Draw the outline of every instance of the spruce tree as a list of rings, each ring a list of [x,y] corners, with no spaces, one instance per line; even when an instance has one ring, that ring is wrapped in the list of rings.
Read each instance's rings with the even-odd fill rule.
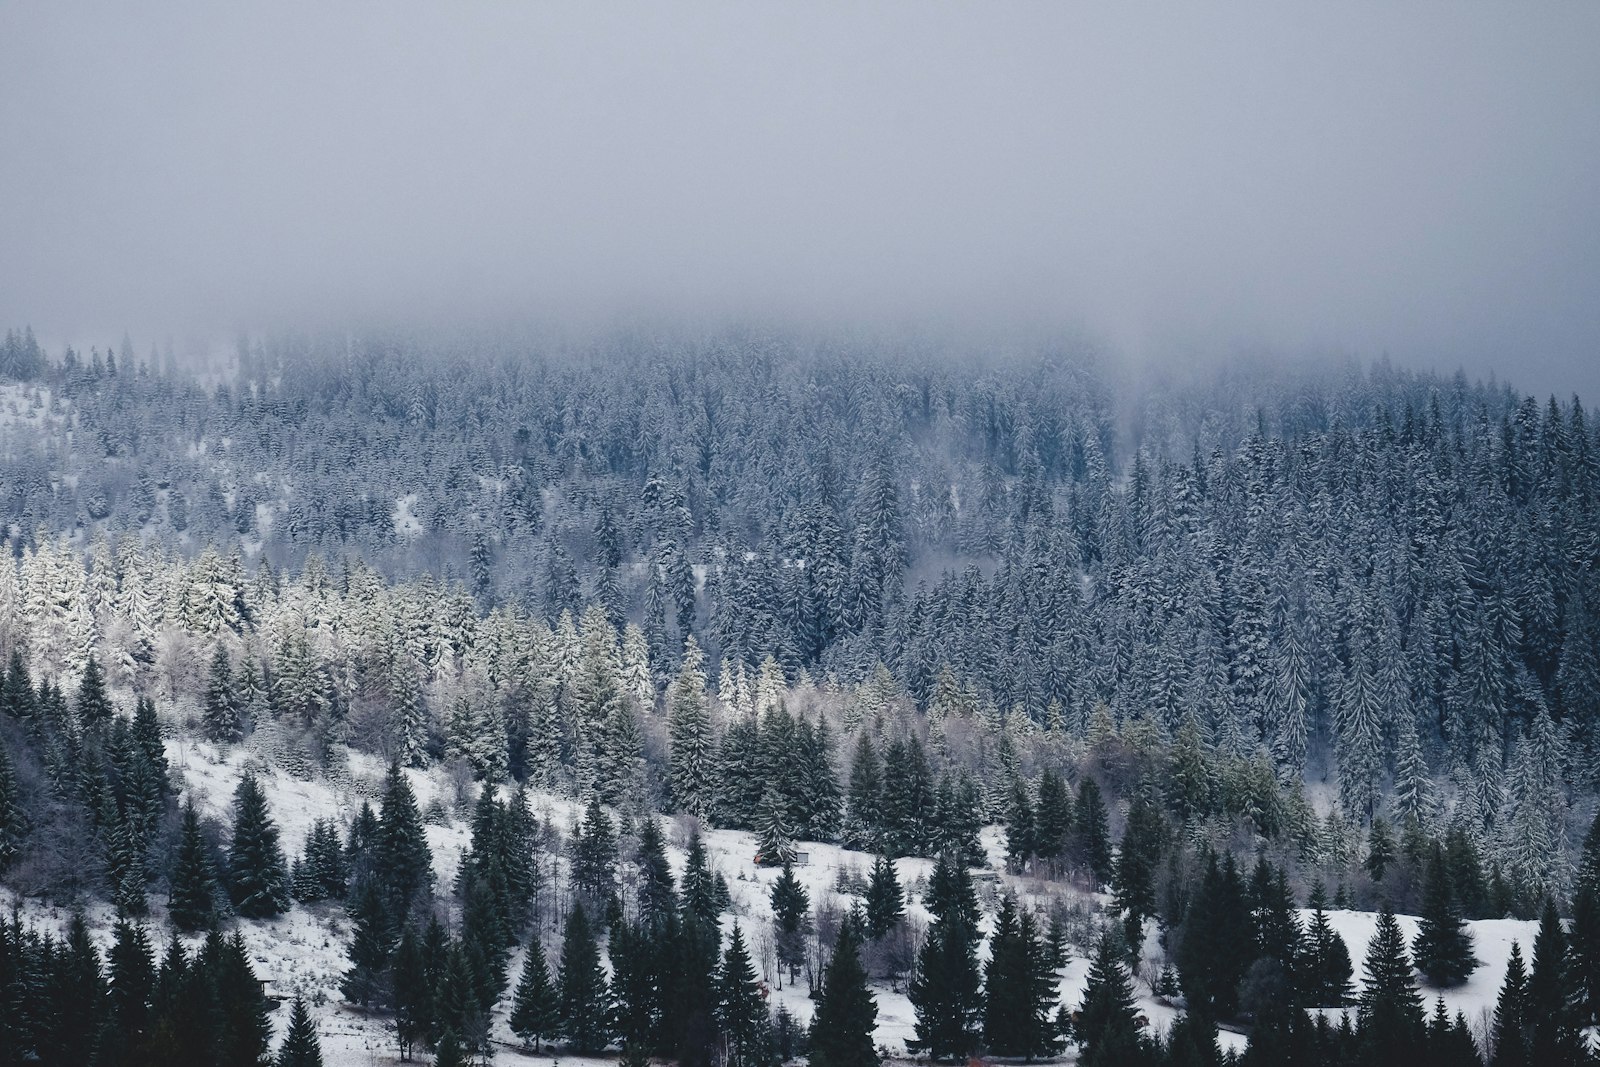
[[[430,888],[433,881],[431,855],[415,795],[398,763],[391,763],[370,848],[370,863],[372,875],[387,897],[392,911],[397,916],[405,913],[419,893]]]
[[[1150,800],[1140,797],[1131,806],[1126,829],[1118,851],[1113,882],[1113,906],[1123,917],[1125,939],[1134,960],[1142,950],[1145,921],[1156,913],[1154,878],[1162,850],[1163,827],[1160,814]]]
[[[1423,1012],[1403,934],[1392,910],[1385,904],[1380,912],[1375,933],[1369,945],[1365,963],[1366,981],[1360,996],[1360,1032],[1364,1061],[1375,1065],[1392,1064],[1396,1067],[1412,1067],[1421,1051],[1423,1032]]]
[[[691,831],[682,883],[682,907],[685,913],[706,922],[713,922],[722,909],[719,904],[714,877],[709,867],[703,843],[697,828]]]
[[[869,732],[863,729],[858,738],[849,773],[846,803],[845,830],[845,844],[852,848],[877,851],[882,847],[883,791],[882,766]]]
[[[109,696],[107,692],[104,675],[97,658],[90,656],[85,666],[77,694],[75,708],[79,727],[86,732],[93,730],[111,721],[113,713]]]
[[[1167,1033],[1165,1063],[1171,1067],[1222,1067],[1224,1060],[1218,1043],[1216,1025],[1201,1012],[1190,1011],[1178,1016]]]
[[[808,893],[795,875],[791,863],[785,862],[779,877],[774,883],[770,895],[770,901],[774,917],[774,931],[779,967],[788,967],[792,981],[803,961],[805,935],[810,904]]]
[[[433,1027],[433,990],[421,941],[412,925],[407,923],[392,957],[392,997],[394,1006],[396,1034],[401,1060],[409,1060],[416,1045]]]
[[[1034,802],[1026,782],[1021,777],[1013,779],[1006,811],[1005,825],[1008,862],[1013,870],[1021,872],[1036,852],[1036,835]]]
[[[1450,1018],[1441,995],[1436,1001],[1434,1013],[1428,1021],[1426,1035],[1426,1050],[1427,1062],[1438,1067],[1483,1067],[1483,1063],[1463,1014],[1458,1012],[1454,1018]]]
[[[601,909],[606,907],[615,888],[617,857],[617,848],[612,822],[601,806],[598,796],[591,795],[580,826],[571,846],[571,877],[574,889],[579,893],[588,908]]]
[[[1573,888],[1571,925],[1569,932],[1569,955],[1579,999],[1581,1018],[1588,1024],[1600,1018],[1600,815],[1596,815],[1587,833]]]
[[[1215,854],[1207,855],[1205,871],[1185,913],[1176,958],[1183,988],[1191,1005],[1213,1019],[1234,1018],[1239,1008],[1239,987],[1259,949],[1247,932],[1255,927],[1231,853],[1219,864]]]
[[[1451,987],[1463,984],[1479,963],[1474,957],[1471,936],[1466,931],[1454,894],[1441,848],[1435,846],[1429,857],[1421,921],[1413,949],[1418,970],[1436,987]]]
[[[156,978],[152,946],[143,928],[123,918],[115,926],[113,945],[108,955],[108,972],[111,1045],[123,1058],[114,1062],[131,1061],[149,1026]]]
[[[843,924],[831,958],[825,971],[810,1030],[810,1062],[813,1067],[876,1067],[880,1062],[873,1040],[877,1017],[877,1003],[869,988],[859,955],[859,933],[855,923],[848,918]]]
[[[670,746],[672,795],[678,811],[703,820],[710,816],[714,787],[715,741],[706,700],[706,681],[703,671],[703,655],[691,635],[687,637],[684,658],[678,675],[668,692],[670,711]]]
[[[264,996],[261,983],[254,972],[241,934],[237,931],[225,942],[214,930],[201,953],[202,962],[211,971],[219,1018],[219,1053],[217,1062],[228,1067],[255,1067],[268,1058],[271,1029],[268,1013],[269,1004]]]
[[[611,1038],[609,993],[596,942],[582,905],[578,904],[570,912],[566,923],[558,980],[558,1005],[559,1031],[579,1054],[591,1055],[603,1049]]]
[[[1125,963],[1127,950],[1118,931],[1108,930],[1101,936],[1089,973],[1083,1001],[1074,1026],[1074,1034],[1081,1047],[1078,1062],[1085,1067],[1125,1067],[1149,1062],[1150,1056],[1137,1020],[1131,977]]]
[[[775,785],[769,784],[761,799],[754,821],[758,842],[756,861],[761,866],[771,867],[788,865],[795,858],[794,835],[789,819],[789,801]]]
[[[759,1067],[769,1061],[770,1028],[765,1001],[739,926],[735,923],[717,980],[717,1018],[727,1043],[727,1064],[731,1067]]]
[[[205,928],[213,922],[216,914],[216,885],[196,811],[191,800],[187,801],[183,810],[178,847],[170,880],[169,914],[176,929],[188,932]]]
[[[1395,857],[1396,847],[1393,835],[1386,820],[1380,815],[1374,817],[1369,828],[1367,855],[1364,861],[1365,868],[1374,882],[1381,882]]]
[[[278,831],[268,812],[265,796],[254,775],[246,773],[235,790],[235,818],[234,833],[228,856],[228,878],[231,895],[240,915],[250,918],[270,917],[286,911],[290,904],[288,870],[279,844]]]
[[[1588,1050],[1575,1007],[1575,990],[1567,956],[1566,936],[1553,902],[1547,899],[1536,938],[1528,984],[1530,1059],[1531,1064],[1576,1064],[1586,1059]]]
[[[169,767],[165,754],[162,731],[157,714],[154,699],[140,696],[136,701],[136,707],[132,730],[132,739],[147,763],[159,796],[165,798],[171,794]]]
[[[391,917],[383,893],[371,878],[363,880],[357,888],[351,910],[353,928],[349,950],[351,966],[341,980],[341,991],[348,1001],[364,1006],[386,1004],[388,995],[388,969],[393,945]]]
[[[557,1032],[558,1018],[556,992],[550,977],[542,945],[537,936],[530,938],[520,978],[514,994],[509,1021],[510,1028],[537,1051],[541,1040],[552,1036]]]
[[[442,1033],[437,1045],[433,1067],[466,1067],[467,1061],[461,1043],[454,1030],[446,1029]]]
[[[904,896],[898,880],[895,863],[884,856],[880,855],[875,858],[865,898],[866,933],[868,938],[875,941],[883,938],[902,921],[904,914]]]
[[[302,997],[296,996],[293,1003],[286,1033],[275,1060],[275,1067],[322,1067],[322,1057],[316,1026],[310,1016]]]
[[[942,854],[930,881],[927,903],[934,919],[920,951],[908,994],[915,1011],[917,1040],[933,1059],[957,1059],[975,1049],[982,1005],[976,956],[978,906],[966,870],[949,854]]]
[[[1519,942],[1513,941],[1505,975],[1494,1014],[1492,1034],[1493,1044],[1492,1067],[1530,1067],[1532,1006],[1529,1001],[1528,976]]]
[[[1035,851],[1055,872],[1068,846],[1074,823],[1074,812],[1071,794],[1064,779],[1054,768],[1046,768],[1040,775],[1035,821]]]
[[[1049,967],[1031,915],[1019,915],[1014,896],[1004,895],[990,940],[990,957],[985,969],[983,1032],[985,1046],[995,1055],[1030,1059],[1051,1052],[1051,1011],[1055,1007],[1053,969]]]
[[[1109,882],[1114,872],[1107,813],[1101,791],[1095,780],[1086,776],[1080,784],[1075,810],[1075,830],[1068,854],[1072,861],[1090,874],[1097,885]]]
[[[242,739],[244,730],[234,689],[233,673],[226,649],[219,643],[214,650],[204,697],[202,722],[205,734],[210,740],[219,744],[232,744]]]
[[[16,858],[20,850],[26,825],[16,778],[6,746],[0,743],[0,873],[4,872]]]
[[[1322,885],[1314,886],[1310,903],[1312,914],[1304,934],[1304,947],[1300,957],[1299,981],[1302,1001],[1309,1006],[1333,1007],[1347,1004],[1353,996],[1352,976],[1353,971],[1347,946],[1328,920],[1325,908],[1325,896]]]
[[[656,927],[678,908],[677,895],[660,828],[654,816],[646,813],[641,822],[636,857],[639,874],[637,897],[641,921]]]

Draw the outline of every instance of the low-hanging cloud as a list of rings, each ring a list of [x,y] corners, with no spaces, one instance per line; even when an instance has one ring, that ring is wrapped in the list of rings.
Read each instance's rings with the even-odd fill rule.
[[[0,6],[0,321],[82,341],[318,323],[635,315],[1086,330],[1130,355],[1154,361],[1240,347],[1355,353],[1505,375],[1530,389],[1595,392],[1600,370],[1600,8],[1595,5],[1349,4],[693,4],[11,5]]]

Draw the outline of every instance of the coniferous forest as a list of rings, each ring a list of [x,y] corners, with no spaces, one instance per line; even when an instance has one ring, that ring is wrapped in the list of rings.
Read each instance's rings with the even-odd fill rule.
[[[1600,386],[1600,3],[1559,4],[843,2],[0,2],[0,1067],[1600,1067],[1600,418],[1588,408]]]
[[[47,352],[23,329],[1,346],[5,560],[0,579],[0,877],[16,903],[0,932],[0,1063],[321,1063],[320,1026],[354,1015],[383,1029],[386,1056],[450,1065],[534,1052],[752,1067],[796,1059],[848,1067],[895,1057],[1057,1059],[1099,1064],[1581,1063],[1600,1012],[1600,830],[1591,829],[1600,764],[1600,439],[1579,403],[1377,365],[1224,370],[1199,380],[1133,385],[1072,352],[870,351],[747,334],[668,344],[629,337],[577,352],[492,343],[262,337],[199,367],[134,349]],[[300,915],[334,923],[337,982],[265,982],[275,929]],[[1490,956],[1472,932],[1521,922],[1482,1010],[1447,1009]],[[272,800],[295,782],[339,790],[350,802],[308,813]],[[908,1002],[915,1029],[892,1047],[877,1029],[881,996]],[[224,794],[185,782],[192,749],[228,775]],[[1337,917],[1377,914],[1364,952],[1351,953]]]

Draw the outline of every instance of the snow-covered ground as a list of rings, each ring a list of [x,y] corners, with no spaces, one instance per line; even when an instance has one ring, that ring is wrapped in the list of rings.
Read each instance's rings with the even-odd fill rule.
[[[1487,1035],[1498,995],[1503,984],[1513,941],[1520,943],[1523,959],[1531,964],[1533,943],[1538,927],[1537,921],[1500,919],[1472,921],[1466,924],[1473,938],[1475,954],[1480,964],[1463,986],[1444,990],[1423,986],[1421,990],[1429,1014],[1441,996],[1449,1013],[1462,1012],[1481,1047]],[[1351,956],[1358,988],[1364,976],[1364,965],[1368,944],[1375,932],[1378,915],[1372,912],[1332,911],[1327,913],[1330,924],[1343,938]],[[1416,917],[1400,915],[1397,919],[1409,945],[1416,938],[1419,922]],[[1303,923],[1309,913],[1301,912]]]
[[[298,904],[277,920],[240,922],[258,974],[276,997],[305,996],[318,1023],[326,1061],[333,1067],[399,1063],[385,1016],[369,1016],[342,1004],[337,983],[347,966],[348,919],[339,904],[306,906]],[[377,760],[352,752],[347,773],[338,780],[300,780],[262,766],[245,746],[222,753],[206,742],[170,741],[167,748],[176,783],[193,797],[203,817],[230,819],[233,792],[246,767],[256,765],[287,855],[298,853],[314,820],[332,818],[346,826],[366,798],[375,802],[385,768]],[[754,866],[755,838],[747,832],[711,829],[702,834],[709,861],[727,880],[734,903],[723,924],[740,923],[751,945],[753,958],[772,987],[773,1004],[782,1004],[802,1024],[810,1020],[813,1008],[805,978],[778,986],[770,934],[770,889],[779,872]],[[1442,993],[1449,1011],[1461,1010],[1480,1035],[1501,986],[1512,941],[1518,939],[1529,956],[1537,923],[1493,919],[1469,924],[1481,965],[1465,986]],[[837,891],[841,871],[869,872],[874,857],[829,844],[802,844],[808,863],[795,869],[816,908],[848,908],[851,899]],[[877,1043],[899,1057],[914,1034],[914,1012],[902,988],[875,985],[878,1008]],[[451,884],[470,837],[465,818],[452,817],[446,825],[426,824],[440,889]],[[1367,946],[1377,922],[1374,913],[1334,911],[1329,919],[1346,941],[1359,983]],[[916,927],[929,920],[919,893],[933,866],[928,859],[907,858],[897,861],[897,873],[907,893],[907,917]],[[457,788],[442,771],[406,771],[424,813],[437,802],[451,809]],[[496,1035],[503,1043],[495,1061],[516,1064],[582,1063],[578,1057],[523,1054],[501,1010]],[[1072,1007],[1080,1002],[1087,982],[1088,962],[1078,946],[1058,979],[1061,999]],[[540,817],[567,831],[579,813],[574,803],[562,797],[536,793],[532,804]],[[1154,1000],[1141,983],[1139,1006],[1155,1030],[1165,1031],[1178,1012]],[[676,874],[682,874],[688,825],[667,820],[669,856]],[[25,901],[25,914],[41,926],[61,928],[70,916],[66,910]],[[1046,891],[1071,895],[1071,891],[997,874],[997,881],[1028,899]],[[86,912],[98,942],[108,946],[114,914],[102,904]],[[1001,831],[992,827],[982,835],[994,871],[999,872],[1004,851]],[[553,965],[559,953],[559,931],[545,929],[545,949]],[[1244,1036],[1223,1032],[1223,1048],[1244,1048]],[[1415,936],[1417,919],[1402,915],[1400,921],[1409,939]],[[521,950],[511,959],[511,984],[521,969]],[[286,1024],[287,1007],[274,1011],[274,1026]],[[1422,990],[1431,1010],[1436,990]],[[161,918],[162,900],[154,898],[153,909]]]

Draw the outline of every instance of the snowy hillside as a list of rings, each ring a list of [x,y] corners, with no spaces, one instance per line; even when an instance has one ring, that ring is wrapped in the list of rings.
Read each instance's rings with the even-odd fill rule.
[[[298,905],[273,920],[239,922],[257,972],[278,1004],[273,1025],[281,1032],[288,1013],[282,1002],[303,995],[312,1008],[330,1065],[398,1063],[389,1017],[369,1015],[344,1004],[337,988],[347,963],[350,923],[341,904]],[[204,816],[227,821],[234,790],[247,767],[256,770],[289,853],[297,852],[313,822],[331,817],[346,826],[365,799],[373,799],[385,770],[376,759],[351,752],[346,775],[337,780],[298,780],[260,762],[243,746],[223,752],[207,742],[168,741],[167,752],[175,779]],[[781,1003],[801,1024],[809,1022],[813,1009],[805,979],[779,987],[771,933],[770,888],[779,871],[755,866],[756,836],[743,831],[707,830],[702,837],[714,869],[726,878],[733,901],[723,927],[742,926],[775,1007]],[[1529,952],[1538,924],[1510,919],[1469,922],[1480,966],[1466,985],[1442,994],[1448,1010],[1463,1012],[1481,1041],[1501,983],[1513,939]],[[440,769],[406,772],[422,810],[434,812],[426,828],[440,895],[445,899],[470,838],[464,817],[450,813],[441,824],[438,811],[451,809],[457,787]],[[840,892],[841,873],[859,875],[871,867],[873,856],[826,844],[801,844],[806,862],[796,870],[817,913],[850,906],[850,894]],[[1004,838],[998,826],[982,833],[993,874],[981,879],[986,931],[999,887],[1010,889],[1027,902],[1073,892],[1058,885],[1003,874]],[[877,1043],[895,1057],[907,1056],[906,1042],[914,1037],[914,1012],[903,989],[879,984],[873,985],[878,1007]],[[1372,912],[1332,911],[1328,919],[1345,940],[1361,980],[1361,964],[1377,921]],[[929,921],[920,894],[933,865],[928,859],[902,858],[895,865],[907,895],[907,917],[918,931]],[[581,1056],[524,1054],[505,1022],[505,1004],[496,1012],[497,1063],[581,1062]],[[1081,1002],[1089,970],[1082,946],[1075,945],[1069,963],[1057,973],[1060,999],[1071,1008]],[[566,829],[579,818],[579,806],[567,798],[534,793],[533,808],[541,821]],[[1164,1032],[1179,1013],[1138,985],[1138,1007],[1154,1030]],[[669,819],[667,839],[675,876],[683,874],[688,824]],[[67,911],[22,900],[23,915],[45,928],[63,928]],[[111,908],[97,903],[85,915],[102,950],[110,944]],[[559,950],[559,928],[548,921],[542,931],[547,956]],[[1221,1032],[1222,1048],[1242,1049],[1247,1041],[1241,1033]],[[1417,919],[1399,916],[1408,941],[1416,935]],[[153,920],[164,919],[162,902],[155,900]],[[510,963],[513,976],[521,967],[521,949]],[[1431,1008],[1435,990],[1422,989]]]

